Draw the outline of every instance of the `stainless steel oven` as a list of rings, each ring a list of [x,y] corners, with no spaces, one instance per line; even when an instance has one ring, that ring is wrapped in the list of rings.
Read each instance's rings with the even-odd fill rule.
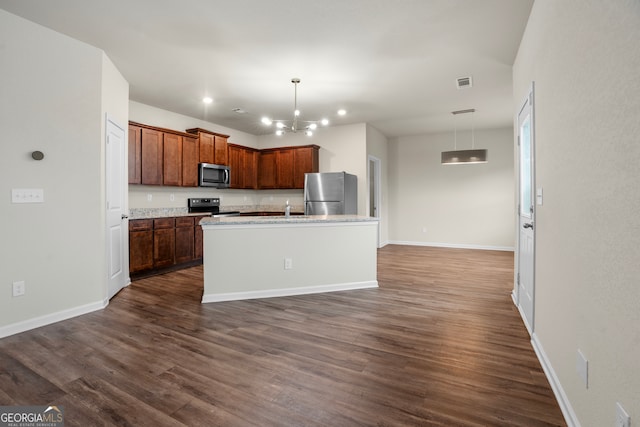
[[[201,213],[205,214],[210,213],[212,217],[232,216],[236,216],[240,215],[240,211],[220,211],[220,200],[217,196],[212,198],[188,198],[188,213]]]

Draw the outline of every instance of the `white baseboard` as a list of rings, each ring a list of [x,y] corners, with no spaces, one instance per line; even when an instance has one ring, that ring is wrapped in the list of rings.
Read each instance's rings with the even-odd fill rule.
[[[0,327],[0,338],[6,337],[33,329],[55,323],[105,308],[108,304],[108,300],[104,300],[102,301],[88,304],[57,312],[19,322],[5,326]]]
[[[361,289],[372,288],[377,288],[379,283],[377,281],[370,281],[325,285],[267,290],[239,292],[233,293],[211,294],[203,295],[202,303],[219,302],[252,299],[256,299],[278,297],[300,295]]]
[[[501,251],[508,251],[512,252],[516,249],[514,247],[504,246],[473,245],[469,244],[452,244],[446,243],[428,242],[406,241],[388,241],[389,244],[403,245],[418,246],[441,247],[445,248],[468,249],[486,250]]]
[[[544,372],[550,384],[565,419],[565,421],[569,427],[580,427],[580,424],[567,396],[563,389],[559,379],[556,374],[537,336],[534,332],[531,339],[532,346],[540,362]]]

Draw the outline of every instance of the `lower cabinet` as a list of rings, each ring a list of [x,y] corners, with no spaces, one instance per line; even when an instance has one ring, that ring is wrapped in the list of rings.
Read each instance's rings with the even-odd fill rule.
[[[178,264],[192,261],[194,258],[194,243],[195,239],[194,228],[194,217],[177,217],[175,220],[175,262]]]
[[[201,261],[203,253],[202,229],[199,224],[200,220],[206,216],[187,216],[183,217],[176,217],[129,220],[129,270],[131,275],[149,275],[163,272],[168,270],[191,266]]]
[[[175,218],[162,218],[160,219],[154,219],[154,239],[153,256],[154,264],[154,268],[170,266],[174,264],[175,252]]]
[[[153,268],[153,253],[154,249],[153,226],[153,220],[149,219],[133,220],[129,221],[129,267],[130,273],[135,273]]]

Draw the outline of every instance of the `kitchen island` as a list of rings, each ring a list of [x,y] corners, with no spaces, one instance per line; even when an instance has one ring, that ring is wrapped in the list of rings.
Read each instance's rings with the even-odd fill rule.
[[[377,244],[378,222],[376,218],[352,215],[282,216],[204,218],[201,222],[204,240],[204,285],[202,303],[305,294],[377,287]]]

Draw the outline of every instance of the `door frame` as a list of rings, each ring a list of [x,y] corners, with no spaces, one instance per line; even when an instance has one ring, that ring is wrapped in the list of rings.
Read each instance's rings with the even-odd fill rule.
[[[378,158],[372,155],[368,155],[367,166],[367,212],[368,216],[378,218],[377,248],[381,248],[381,232],[380,223],[382,219],[381,210],[382,212],[381,201],[381,167],[382,161]],[[372,202],[371,198],[373,193],[373,205],[376,212],[372,215],[370,209]],[[373,173],[373,182],[371,178],[371,164],[374,164]],[[373,192],[372,189],[372,184],[373,186]]]
[[[128,143],[128,128],[123,127],[111,116],[107,113],[105,117],[104,135],[105,135],[104,145],[105,159],[105,197],[104,201],[105,217],[105,230],[106,284],[105,299],[109,300],[122,289],[130,284],[129,269],[128,242],[128,230],[127,201],[128,195],[127,154],[126,144]],[[121,219],[120,254],[122,258],[120,261],[121,271],[121,279],[117,285],[118,289],[116,292],[112,292],[112,281],[110,264],[112,254],[110,244],[109,201],[109,186],[120,183],[121,187],[122,199],[121,203],[122,215]],[[121,131],[123,138],[119,158],[122,174],[119,178],[110,176],[108,139],[111,131],[111,125]]]
[[[516,237],[514,275],[514,285],[512,293],[512,298],[519,311],[525,325],[530,335],[534,333],[535,317],[535,288],[536,242],[536,228],[535,224],[536,214],[536,192],[535,123],[534,82],[532,82],[525,98],[521,103],[515,118],[515,173],[517,174],[516,185],[516,218],[515,222],[516,232]],[[520,207],[521,195],[520,196],[522,178],[520,161],[521,157],[520,130],[520,115],[528,105],[529,110],[531,139],[530,143],[531,149],[531,180],[532,204],[531,221],[534,226],[532,230],[533,248],[531,272],[532,288],[532,301],[531,318],[529,322],[522,308],[520,290],[520,273],[521,223]]]

